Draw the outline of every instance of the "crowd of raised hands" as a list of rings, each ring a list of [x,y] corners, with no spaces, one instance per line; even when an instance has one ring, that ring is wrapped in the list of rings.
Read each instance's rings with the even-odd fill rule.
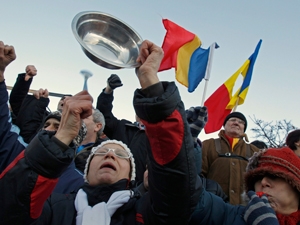
[[[27,66],[24,74],[19,76],[9,99],[4,76],[6,67],[17,58],[14,47],[0,42],[0,105],[1,109],[0,154],[0,202],[3,207],[0,213],[0,224],[106,224],[147,224],[151,225],[168,224],[282,224],[289,220],[278,214],[282,212],[269,203],[269,196],[262,192],[262,197],[253,190],[263,183],[265,174],[258,179],[248,191],[249,202],[244,205],[230,205],[223,194],[209,188],[212,187],[221,188],[218,184],[212,182],[201,176],[202,164],[202,144],[198,137],[207,122],[207,109],[203,106],[195,106],[185,109],[175,82],[160,81],[157,74],[162,59],[164,55],[162,48],[145,39],[140,47],[140,53],[137,60],[141,64],[135,71],[141,87],[135,89],[133,104],[137,120],[133,123],[127,120],[115,118],[112,112],[113,93],[115,89],[123,86],[121,79],[114,73],[107,80],[107,85],[100,94],[97,100],[97,107],[93,107],[93,97],[85,90],[73,95],[63,96],[54,114],[46,110],[49,103],[49,91],[45,89],[38,89],[29,98],[27,94],[33,77],[37,75],[37,69],[32,65]],[[78,187],[61,193],[56,188],[61,180],[72,177],[76,171],[80,180]],[[284,150],[286,157],[292,157],[291,163],[300,169],[299,158],[294,159],[289,151]],[[259,162],[246,172],[255,177],[254,171],[261,168]],[[95,137],[93,143],[80,143],[92,133]],[[265,154],[277,157],[276,152],[265,151],[254,155],[260,157]],[[299,192],[297,188],[289,193],[299,201]],[[85,166],[80,170],[76,167],[78,156]],[[37,101],[41,108],[32,108],[32,98]],[[105,139],[100,139],[99,130],[104,131]],[[105,119],[98,122],[96,114]],[[228,122],[235,123],[228,117],[223,126]],[[19,127],[19,131],[12,131],[13,126]],[[300,221],[297,214],[293,223]],[[7,102],[11,101],[11,112]]]

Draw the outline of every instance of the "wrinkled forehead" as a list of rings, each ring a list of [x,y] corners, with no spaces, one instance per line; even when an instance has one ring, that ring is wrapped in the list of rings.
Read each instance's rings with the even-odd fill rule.
[[[232,117],[228,119],[226,123],[226,124],[231,121],[233,120],[236,121],[242,121],[244,123],[246,122],[241,119],[237,117]],[[244,125],[244,124],[243,123],[243,125]]]
[[[243,121],[239,118],[237,117],[236,117],[232,117],[227,120],[235,119]]]

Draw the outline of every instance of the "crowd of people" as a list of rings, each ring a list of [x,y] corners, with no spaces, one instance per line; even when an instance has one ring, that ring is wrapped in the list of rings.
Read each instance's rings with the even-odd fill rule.
[[[265,143],[257,141],[249,143],[246,133],[248,119],[240,112],[232,112],[225,119],[219,137],[201,141],[198,137],[207,122],[208,116],[206,106],[193,106],[186,109],[174,82],[159,81],[157,72],[164,55],[162,48],[145,39],[140,47],[140,54],[137,59],[141,65],[135,72],[141,86],[134,91],[133,105],[136,115],[136,122],[116,118],[113,113],[114,90],[123,86],[120,76],[113,74],[107,78],[107,84],[98,96],[96,107],[92,105],[92,96],[84,90],[74,95],[67,94],[62,97],[54,111],[48,111],[49,93],[47,89],[40,89],[31,95],[27,93],[38,69],[32,65],[27,66],[24,73],[19,74],[10,94],[6,91],[5,76],[5,68],[16,59],[15,48],[0,41],[0,118],[1,122],[0,137],[0,200],[2,207],[0,211],[0,224],[25,224],[78,225],[85,224],[118,225],[147,224],[214,225],[241,224],[254,225],[300,225],[300,130],[295,130],[289,133],[286,139],[286,146],[282,148],[269,148]]]

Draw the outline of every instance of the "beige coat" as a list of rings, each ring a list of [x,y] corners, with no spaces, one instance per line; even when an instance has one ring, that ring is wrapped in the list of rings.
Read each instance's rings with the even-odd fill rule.
[[[240,159],[228,157],[219,157],[218,153],[217,153],[214,139],[210,139],[203,141],[202,154],[202,175],[207,178],[217,181],[220,185],[225,193],[229,198],[230,203],[235,205],[244,203],[241,196],[244,191],[244,175],[247,164],[247,161]],[[247,147],[245,141],[241,138],[239,141],[234,147],[233,151],[231,151],[230,145],[224,134],[226,134],[224,130],[219,131],[219,135],[221,142],[221,153],[224,154],[229,152],[241,156],[246,157],[246,151]],[[259,149],[249,143],[251,155]]]

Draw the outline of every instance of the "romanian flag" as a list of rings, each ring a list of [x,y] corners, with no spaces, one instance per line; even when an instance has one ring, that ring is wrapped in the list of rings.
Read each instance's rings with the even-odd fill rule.
[[[176,78],[178,82],[187,87],[189,92],[193,92],[204,77],[208,80],[209,74],[208,74],[211,63],[210,59],[211,59],[212,51],[219,46],[215,43],[208,49],[204,49],[200,48],[201,42],[199,38],[194,34],[188,31],[169,20],[163,19],[164,26],[167,31],[166,35],[165,35],[162,47],[164,51],[164,57],[161,63],[159,71],[169,70],[167,69],[175,68]]]
[[[235,106],[243,104],[245,100],[249,87],[255,62],[262,42],[262,40],[260,40],[256,47],[255,51],[235,73],[222,85],[203,103],[207,107],[208,113],[208,121],[204,129],[206,134],[214,132],[220,130],[226,117],[232,110]],[[241,86],[232,97],[232,92],[236,81],[240,74],[243,76],[243,82]]]

